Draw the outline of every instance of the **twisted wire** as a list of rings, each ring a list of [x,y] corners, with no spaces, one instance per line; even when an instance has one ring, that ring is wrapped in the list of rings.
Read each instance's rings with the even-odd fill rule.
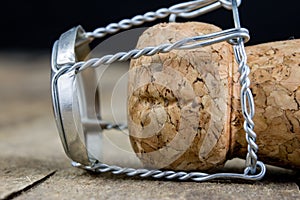
[[[83,168],[83,169],[95,172],[102,173],[110,172],[117,175],[124,174],[128,176],[138,176],[143,178],[152,177],[150,178],[161,179],[176,180],[185,181],[190,180],[198,182],[206,181],[216,179],[227,178],[249,180],[260,180],[264,175],[266,171],[266,167],[262,162],[258,161],[257,164],[260,168],[260,172],[255,175],[249,175],[246,169],[244,174],[228,173],[222,173],[210,174],[198,172],[170,171],[154,170],[148,169],[144,169],[124,168],[119,166],[109,165],[101,163],[96,163],[92,166],[84,166],[76,162],[72,162],[72,165],[76,167]]]
[[[122,62],[126,61],[130,59],[134,59],[138,58],[142,56],[150,56],[154,55],[158,53],[166,53],[172,50],[181,49],[192,49],[205,46],[224,41],[230,41],[236,38],[242,38],[246,41],[250,40],[249,39],[249,33],[247,29],[242,28],[240,29],[231,29],[201,36],[197,36],[183,39],[177,42],[170,44],[163,44],[159,46],[153,47],[147,47],[143,49],[136,49],[126,52],[119,52],[115,54],[111,55],[106,55],[100,58],[93,58],[87,61],[82,62],[78,62],[71,67],[70,67],[69,71],[75,70],[77,74],[85,69],[92,67],[96,68],[102,65],[107,65],[117,61]]]
[[[164,18],[170,15],[170,10],[166,9],[167,8],[164,8],[160,9],[155,12],[147,12],[146,14],[142,15],[138,15],[134,17],[131,19],[124,19],[117,23],[112,23],[108,25],[105,27],[98,28],[96,29],[92,32],[87,32],[86,35],[87,37],[96,38],[100,38],[105,36],[108,34],[113,34],[119,32],[117,31],[128,29],[134,26],[138,26],[141,25],[146,22],[151,22],[156,20],[160,18]]]
[[[241,92],[240,90],[241,96],[241,103],[242,113],[245,120],[243,127],[246,133],[246,139],[248,144],[247,148],[248,152],[246,156],[246,167],[249,168],[251,174],[254,174],[256,171],[258,156],[257,158],[258,146],[256,143],[256,134],[253,129],[254,129],[254,125],[253,118],[255,114],[254,98],[250,89],[250,78],[249,80],[250,69],[247,64],[247,57],[243,43],[240,40],[239,44],[234,46],[234,50],[236,59],[239,65],[240,78]]]
[[[214,179],[227,178],[234,178],[248,180],[260,180],[264,175],[266,170],[264,164],[257,160],[256,152],[258,148],[255,142],[256,135],[253,130],[254,126],[252,119],[254,115],[254,104],[250,88],[249,90],[250,82],[248,77],[251,69],[246,65],[247,59],[242,42],[243,40],[247,41],[249,37],[247,29],[235,29],[231,29],[208,35],[192,37],[181,40],[173,44],[166,44],[156,47],[150,47],[140,50],[134,50],[127,52],[122,52],[105,56],[99,59],[97,58],[76,64],[67,71],[76,70],[77,73],[89,67],[98,67],[103,64],[110,64],[116,61],[125,61],[131,58],[137,58],[143,55],[150,56],[160,52],[166,53],[174,49],[185,49],[194,48],[207,45],[221,41],[227,41],[231,43],[237,43],[234,47],[236,60],[239,64],[239,72],[241,73],[240,82],[242,86],[241,95],[242,95],[243,115],[245,119],[244,127],[246,132],[248,145],[247,164],[243,174],[229,173],[208,174],[199,172],[182,172],[141,169],[128,168],[100,163],[96,163],[91,166],[84,166],[73,161],[73,166],[79,167],[88,170],[101,173],[107,172],[111,172],[114,174],[125,174],[128,176],[134,176],[158,178],[173,179],[183,181],[190,180],[200,182]],[[111,124],[103,122],[105,129],[119,129],[119,124]],[[260,166],[260,173],[254,175],[256,171],[256,166]],[[248,111],[246,102],[250,102],[250,110]]]
[[[107,55],[101,58],[97,58],[91,59],[85,62],[79,62],[72,66],[68,71],[74,70],[77,73],[87,68],[110,64],[117,61],[126,61],[131,58],[135,59],[144,55],[149,56],[159,53],[166,53],[172,50],[179,49],[190,49],[213,44],[218,42],[227,41],[234,46],[234,52],[236,60],[239,65],[241,92],[241,103],[243,115],[245,119],[244,126],[246,134],[246,139],[248,143],[248,152],[246,158],[246,167],[243,174],[229,173],[208,174],[199,172],[183,172],[167,171],[144,169],[124,168],[119,166],[109,165],[97,162],[90,166],[84,166],[79,163],[73,162],[73,166],[96,172],[111,172],[114,174],[125,174],[128,176],[134,176],[173,179],[182,180],[205,181],[220,178],[235,178],[247,180],[258,180],[262,179],[266,171],[265,165],[261,162],[257,160],[257,155],[258,147],[256,144],[256,133],[253,131],[254,127],[253,117],[255,112],[253,96],[250,89],[250,81],[249,77],[250,69],[247,63],[247,58],[243,43],[249,40],[249,34],[247,30],[236,26],[236,28],[207,35],[188,38],[179,41],[173,44],[165,44],[155,47],[147,47],[141,50],[135,49],[128,52],[120,52],[113,55]],[[139,15],[130,19],[123,20],[118,23],[112,23],[105,27],[94,30],[95,31],[84,34],[88,37],[93,38],[98,38],[103,37],[108,34],[112,34],[124,29],[128,29],[134,26],[140,25],[146,22],[150,22],[160,18],[164,18],[170,15],[170,20],[175,20],[177,16],[187,18],[197,16],[222,6],[228,9],[236,8],[233,11],[236,25],[239,25],[239,21],[237,9],[242,0],[196,0],[189,2],[178,4],[169,8],[164,8],[160,9],[155,12],[149,12],[143,15]],[[124,129],[128,127],[107,123],[105,129]],[[255,175],[258,166],[261,172]]]
[[[203,6],[199,6],[198,9],[194,8],[195,9],[188,12],[182,12],[178,14],[171,14],[169,20],[169,21],[174,22],[175,22],[177,17],[186,18],[194,18],[201,15],[205,14],[214,10],[218,8],[223,7],[229,10],[232,9],[232,1],[228,0],[220,0],[216,1],[207,1],[202,3],[204,4]],[[242,0],[238,0],[237,2],[237,6],[240,6]],[[182,4],[184,4],[183,2]]]
[[[97,28],[93,32],[89,32],[85,33],[86,37],[93,38],[102,38],[108,34],[112,34],[116,33],[121,30],[125,30],[130,28],[134,26],[138,26],[143,24],[146,22],[150,22],[170,16],[170,21],[175,21],[176,17],[190,18],[199,16],[206,13],[216,9],[222,6],[227,9],[231,9],[233,3],[229,0],[196,0],[177,4],[168,8],[161,8],[154,12],[148,12],[142,15],[138,15],[130,19],[124,19],[117,23],[111,23],[105,27]],[[238,6],[240,5],[242,0],[238,0]]]

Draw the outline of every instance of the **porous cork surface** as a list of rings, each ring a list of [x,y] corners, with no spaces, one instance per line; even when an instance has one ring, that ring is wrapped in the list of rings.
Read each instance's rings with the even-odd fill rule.
[[[259,147],[259,151],[258,155],[260,159],[267,163],[290,168],[295,168],[300,169],[300,78],[300,40],[289,40],[257,45],[246,48],[248,59],[248,63],[251,70],[250,76],[251,84],[251,88],[253,93],[256,110],[254,119],[255,125],[255,130],[257,134],[257,143]],[[233,143],[233,156],[244,157],[247,150],[246,140],[243,134],[243,122],[239,99],[240,89],[238,85],[238,79],[239,75],[235,66],[234,72],[234,85],[232,105],[233,109],[231,123],[232,127],[231,129],[234,136]]]
[[[128,101],[129,127],[133,148],[145,165],[145,167],[181,170],[207,170],[216,169],[224,164],[229,146],[230,137],[229,128],[231,91],[230,84],[233,58],[231,46],[225,42],[191,50],[176,50],[169,53],[162,53],[149,57],[144,56],[131,62],[128,91],[129,95]],[[178,23],[160,24],[146,30],[140,38],[137,47],[140,49],[149,46],[155,46],[167,43],[173,43],[184,38],[220,31],[218,27],[209,24],[189,22],[183,24]]]
[[[129,99],[129,115],[131,120],[129,124],[130,129],[133,134],[131,138],[133,147],[146,166],[174,169],[197,170],[204,170],[215,169],[224,162],[226,158],[243,157],[247,152],[247,145],[243,125],[244,121],[240,104],[240,89],[238,65],[234,62],[230,44],[222,43],[193,50],[182,50],[133,60],[131,64],[132,73],[129,79],[129,92],[133,94]],[[258,138],[257,142],[259,149],[259,159],[269,164],[290,168],[300,169],[300,108],[299,104],[300,98],[299,80],[300,72],[300,40],[289,40],[291,41],[276,42],[247,47],[248,63],[251,69],[250,80],[256,108],[256,113],[254,117],[255,129]],[[219,31],[217,27],[207,24],[191,22],[193,23],[174,23],[157,25],[147,30],[140,38],[138,44],[139,48],[177,41],[183,38]],[[186,123],[185,111],[189,112],[193,117],[188,118],[190,123]],[[189,107],[186,99],[181,99],[189,97],[193,105]],[[170,159],[162,159],[166,156]]]

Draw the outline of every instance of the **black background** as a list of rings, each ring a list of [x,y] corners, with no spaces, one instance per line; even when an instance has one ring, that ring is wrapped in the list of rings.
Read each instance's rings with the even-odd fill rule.
[[[125,18],[130,18],[138,14],[142,14],[148,11],[154,11],[162,7],[169,7],[175,3],[184,2],[177,0],[137,0],[117,1],[113,0],[99,1],[92,0],[80,1],[63,1],[54,0],[50,1],[1,1],[0,21],[1,25],[0,40],[0,50],[31,50],[50,49],[54,41],[64,32],[72,27],[81,24],[85,30],[90,31],[98,27],[104,26],[112,22],[117,22]],[[300,38],[300,2],[295,0],[291,1],[269,0],[243,0],[240,11],[242,26],[250,30],[251,38],[250,44],[254,44],[272,41],[296,38]],[[224,9],[219,10],[206,14],[192,20],[212,23],[223,28],[229,28],[233,26],[231,12]],[[147,27],[152,24],[146,24]]]

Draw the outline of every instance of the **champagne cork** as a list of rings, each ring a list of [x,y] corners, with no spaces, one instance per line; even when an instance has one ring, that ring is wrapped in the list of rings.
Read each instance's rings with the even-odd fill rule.
[[[174,50],[169,53],[162,53],[149,57],[145,56],[131,61],[128,91],[128,122],[132,147],[144,165],[150,168],[159,168],[190,171],[194,170],[211,171],[222,167],[227,160],[237,157],[245,158],[247,151],[247,146],[240,103],[240,91],[238,67],[234,59],[232,46],[225,42],[190,50]],[[257,143],[259,147],[258,158],[265,163],[287,168],[300,169],[300,88],[300,40],[287,41],[270,43],[247,47],[248,63],[251,69],[250,80],[256,108],[256,113],[254,119],[257,136]],[[220,31],[221,29],[213,25],[196,22],[176,23],[160,24],[150,28],[143,33],[138,42],[137,47],[155,46],[165,43],[172,43],[184,38]]]

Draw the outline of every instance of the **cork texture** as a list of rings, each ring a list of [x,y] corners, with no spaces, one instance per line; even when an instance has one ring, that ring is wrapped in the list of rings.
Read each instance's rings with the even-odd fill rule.
[[[238,67],[233,58],[232,47],[226,43],[221,43],[212,46],[190,50],[173,51],[169,53],[136,59],[131,62],[131,70],[129,78],[129,99],[128,112],[132,146],[139,157],[147,167],[155,167],[179,170],[205,170],[216,169],[227,160],[235,157],[244,158],[248,149],[243,128],[243,118],[240,105],[240,91]],[[259,159],[268,164],[289,168],[300,169],[300,112],[299,108],[300,94],[300,50],[299,46],[300,40],[292,40],[290,41],[276,42],[254,46],[246,48],[248,63],[251,69],[250,78],[252,82],[251,87],[256,105],[255,126],[259,148]],[[219,31],[220,29],[212,25],[190,22],[192,23],[180,23],[160,24],[149,29],[140,37],[137,47],[140,48],[178,41],[183,38]]]
[[[251,70],[250,78],[252,83],[251,87],[253,94],[256,107],[256,111],[254,119],[255,125],[255,130],[257,134],[257,143],[259,147],[258,157],[266,163],[284,167],[300,169],[300,109],[299,105],[300,101],[300,40],[291,40],[287,41],[276,42],[247,47],[246,49],[248,56],[248,63]],[[237,69],[234,69],[234,82],[235,84],[233,92],[233,109],[231,123],[233,136],[234,134],[232,156],[244,157],[247,150],[247,146],[242,125],[243,121],[240,107],[239,96],[239,90]]]
[[[176,51],[158,54],[150,57],[145,56],[132,61],[129,76],[129,97],[128,102],[129,126],[132,145],[135,151],[146,167],[182,170],[205,170],[216,169],[226,161],[226,156],[229,146],[230,97],[228,84],[231,79],[228,73],[232,71],[232,55],[231,46],[225,42],[194,50]],[[209,24],[189,22],[181,24],[174,23],[166,24],[160,24],[149,29],[140,37],[137,47],[155,46],[165,43],[172,43],[184,38],[220,31],[218,27]]]

